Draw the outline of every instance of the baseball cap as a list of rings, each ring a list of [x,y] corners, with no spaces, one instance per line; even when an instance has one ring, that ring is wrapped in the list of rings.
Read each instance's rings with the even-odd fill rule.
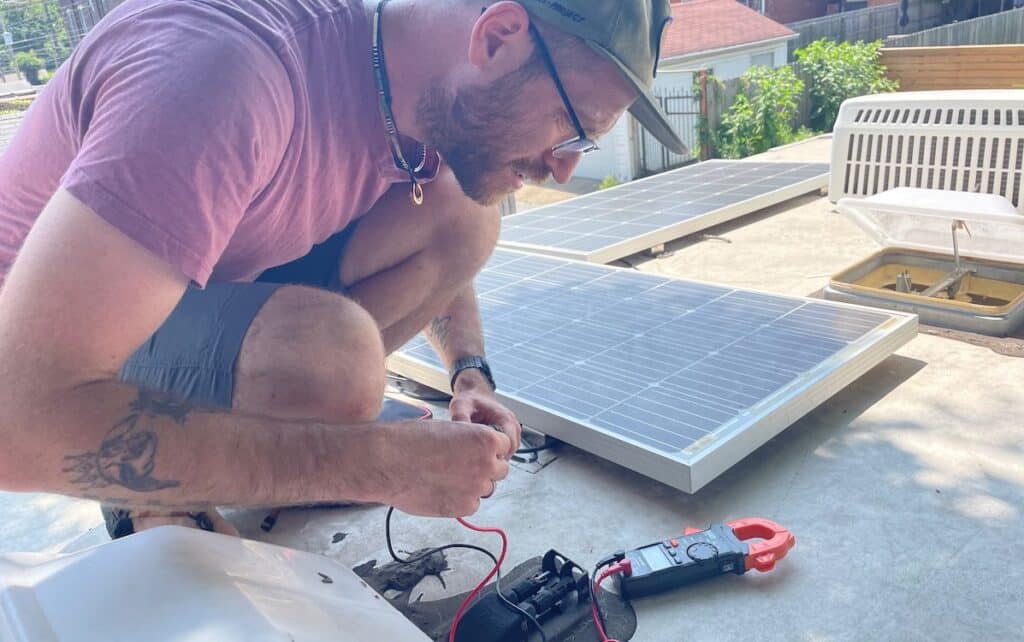
[[[580,37],[592,48],[613,63],[636,90],[639,97],[629,109],[630,113],[665,146],[677,154],[686,154],[686,146],[673,129],[652,90],[663,33],[672,20],[669,0],[518,0],[534,17],[565,32]]]

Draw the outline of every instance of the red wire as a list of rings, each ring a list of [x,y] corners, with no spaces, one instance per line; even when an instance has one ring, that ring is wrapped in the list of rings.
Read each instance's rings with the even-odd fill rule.
[[[601,642],[618,642],[618,640],[608,638],[606,631],[601,620],[597,605],[597,595],[600,589],[601,583],[608,577],[614,574],[622,572],[625,567],[621,564],[617,564],[604,571],[594,583],[593,595],[591,601],[591,607],[593,619],[597,630],[602,639]]]
[[[502,541],[502,548],[496,564],[487,575],[464,600],[457,611],[453,621],[448,640],[454,642],[457,628],[465,612],[469,606],[491,579],[496,575],[504,560],[508,549],[508,540],[506,534],[500,528],[475,526],[461,518],[456,519],[464,527],[473,531],[484,533],[494,533],[499,535]]]

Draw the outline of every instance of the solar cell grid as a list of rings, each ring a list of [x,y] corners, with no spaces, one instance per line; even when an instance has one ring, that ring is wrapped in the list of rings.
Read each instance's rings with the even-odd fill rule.
[[[825,185],[828,175],[828,165],[823,163],[708,161],[570,200],[505,218],[500,242],[503,246],[601,263],[607,262],[745,214]]]
[[[489,357],[502,394],[512,401],[520,414],[540,413],[546,422],[554,418],[576,428],[576,444],[584,447],[592,433],[617,442],[617,448],[634,448],[687,469],[699,464],[705,437],[716,435],[709,443],[718,444],[727,432],[798,389],[827,378],[834,369],[851,369],[850,378],[875,363],[852,357],[872,349],[882,358],[912,336],[916,327],[913,317],[813,300],[752,292],[498,249],[477,281]],[[444,388],[444,372],[425,339],[417,336],[391,360],[395,370]],[[687,483],[641,470],[687,491]]]

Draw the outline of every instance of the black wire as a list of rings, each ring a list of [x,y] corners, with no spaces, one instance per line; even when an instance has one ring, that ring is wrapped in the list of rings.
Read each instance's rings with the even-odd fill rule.
[[[543,435],[543,440],[541,444],[537,446],[528,446],[518,449],[513,457],[517,461],[524,463],[532,463],[538,460],[537,454],[552,448],[559,442],[546,435]],[[525,437],[522,438],[523,443],[528,443]],[[531,458],[524,457],[528,455],[534,455]]]
[[[401,564],[411,564],[443,551],[454,549],[464,549],[473,550],[485,554],[496,567],[495,582],[495,591],[500,600],[510,608],[527,618],[539,632],[543,642],[548,642],[545,632],[536,618],[528,612],[509,600],[501,591],[501,570],[496,557],[489,551],[481,547],[469,544],[457,543],[434,548],[412,558],[404,559],[399,558],[393,547],[391,535],[391,519],[395,509],[391,505],[387,512],[385,522],[385,534],[386,544],[389,554],[394,561]]]
[[[517,450],[515,454],[520,455],[535,454],[552,448],[554,444],[553,443],[549,443],[541,446],[521,448]]]

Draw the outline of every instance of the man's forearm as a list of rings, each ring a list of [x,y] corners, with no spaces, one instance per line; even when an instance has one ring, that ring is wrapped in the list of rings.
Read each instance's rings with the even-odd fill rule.
[[[484,339],[475,288],[471,284],[460,292],[440,315],[431,321],[425,331],[426,336],[444,363],[446,368],[450,368],[453,362],[462,356],[484,356]]]
[[[6,480],[13,490],[55,492],[129,506],[189,507],[211,505],[258,505],[315,502],[341,499],[374,500],[387,486],[380,467],[384,434],[373,424],[337,427],[309,422],[286,422],[232,413],[197,409],[163,395],[111,380],[83,385],[60,394],[60,399],[39,398],[34,413],[25,399],[18,401],[16,414],[6,418],[17,425],[8,427],[8,453]]]

